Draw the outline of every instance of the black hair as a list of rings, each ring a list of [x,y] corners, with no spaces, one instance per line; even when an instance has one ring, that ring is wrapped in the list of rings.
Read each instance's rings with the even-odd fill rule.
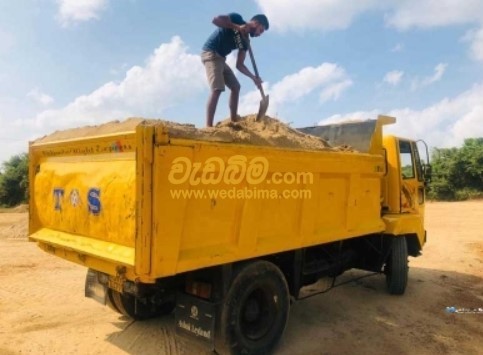
[[[258,15],[253,16],[251,20],[251,21],[255,21],[264,26],[265,30],[268,30],[269,28],[269,23],[268,19],[265,15],[261,14],[256,14]]]

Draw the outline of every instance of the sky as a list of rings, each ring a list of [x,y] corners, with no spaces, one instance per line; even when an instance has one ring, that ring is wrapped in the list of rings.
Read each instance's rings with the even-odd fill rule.
[[[206,102],[209,90],[200,56],[202,45],[215,28],[211,20],[217,15],[238,11],[246,21],[259,12],[267,15],[271,27],[260,37],[251,41],[264,88],[271,98],[268,114],[296,127],[332,123],[350,119],[374,119],[380,114],[395,116],[398,123],[386,128],[388,133],[415,139],[423,139],[432,147],[460,146],[467,137],[483,137],[483,0],[297,0],[211,0],[199,1],[177,0],[0,0],[0,163],[28,149],[28,142],[56,130],[103,123],[133,117],[160,118],[204,127]],[[257,112],[261,96],[252,81],[234,70],[242,86],[239,113],[243,115]],[[215,122],[229,117],[227,91],[220,97]],[[234,69],[235,57],[232,53],[226,60]]]

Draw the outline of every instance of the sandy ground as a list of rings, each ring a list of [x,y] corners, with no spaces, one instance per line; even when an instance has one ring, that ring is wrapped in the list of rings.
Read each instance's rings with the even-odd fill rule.
[[[469,308],[483,307],[483,201],[458,203],[428,203],[427,208],[427,226],[429,239],[422,257],[410,261],[410,281],[405,296],[391,296],[385,293],[384,277],[378,276],[366,278],[334,289],[329,292],[297,303],[292,306],[288,326],[276,354],[367,354],[382,353],[405,354],[481,354],[483,347],[483,314],[450,314],[445,311],[446,307]],[[174,316],[142,322],[133,322],[83,296],[85,268],[48,255],[26,240],[27,213],[0,213],[0,354],[186,354],[201,353],[200,349],[174,335]],[[351,272],[352,276],[360,276],[361,272]]]

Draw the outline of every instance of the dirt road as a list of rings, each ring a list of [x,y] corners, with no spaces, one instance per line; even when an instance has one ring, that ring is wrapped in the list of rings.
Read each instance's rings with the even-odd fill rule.
[[[445,307],[468,308],[483,307],[483,201],[459,203],[428,203],[427,218],[428,241],[422,257],[410,260],[410,281],[405,296],[390,296],[385,293],[384,278],[380,276],[370,277],[336,288],[329,292],[297,303],[292,306],[288,327],[276,354],[367,354],[382,353],[405,354],[481,354],[483,347],[483,314],[447,313]],[[85,269],[45,253],[26,240],[27,213],[0,213],[0,354],[187,354],[200,353],[200,349],[174,336],[174,316],[142,322],[132,322],[89,299],[83,298]],[[359,272],[352,272],[350,276],[364,275]]]

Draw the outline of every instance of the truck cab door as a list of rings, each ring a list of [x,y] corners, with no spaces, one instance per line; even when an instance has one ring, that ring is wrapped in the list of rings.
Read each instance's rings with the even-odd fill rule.
[[[401,174],[401,213],[423,213],[425,200],[425,192],[423,170],[417,145],[414,141],[399,139],[399,154]]]

